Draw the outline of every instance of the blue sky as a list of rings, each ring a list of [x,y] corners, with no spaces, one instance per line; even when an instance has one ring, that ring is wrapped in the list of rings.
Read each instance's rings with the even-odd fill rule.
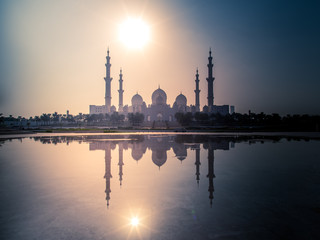
[[[195,1],[190,1],[194,7],[192,11],[197,13],[193,27],[200,28],[198,35],[213,43],[216,60],[216,71],[219,71],[218,65],[228,70],[228,75],[225,80],[232,81],[235,89],[230,90],[236,95],[241,92],[242,97],[236,96],[239,102],[257,111],[289,113],[307,113],[320,114],[319,102],[320,77],[320,48],[319,44],[320,40],[320,1],[235,1],[229,0],[227,1]]]

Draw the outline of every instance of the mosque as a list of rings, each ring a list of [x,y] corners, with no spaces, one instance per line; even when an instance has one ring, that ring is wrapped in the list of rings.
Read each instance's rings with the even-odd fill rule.
[[[131,100],[131,105],[123,105],[123,78],[122,69],[120,69],[119,80],[119,98],[118,109],[113,105],[111,105],[111,83],[112,79],[110,73],[111,66],[110,59],[109,50],[108,48],[106,59],[106,76],[104,79],[106,84],[105,87],[105,105],[100,106],[94,105],[90,105],[90,114],[109,114],[117,111],[121,114],[127,115],[129,113],[142,113],[145,117],[144,121],[150,122],[161,121],[171,122],[175,121],[175,114],[178,112],[186,113],[187,112],[200,112],[200,102],[199,75],[198,70],[196,71],[195,88],[195,105],[187,105],[187,97],[181,93],[176,97],[175,101],[171,107],[167,102],[167,93],[159,87],[151,95],[152,103],[147,106],[141,95],[137,94],[134,95]],[[221,115],[225,115],[229,113],[229,105],[224,105],[220,106],[214,105],[213,83],[215,78],[213,76],[213,66],[211,52],[210,48],[208,60],[208,75],[207,79],[208,85],[208,93],[207,97],[208,101],[207,105],[203,107],[203,112],[210,113],[220,113]]]

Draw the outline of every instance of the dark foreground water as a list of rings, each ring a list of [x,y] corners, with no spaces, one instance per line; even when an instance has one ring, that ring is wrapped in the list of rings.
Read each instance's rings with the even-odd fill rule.
[[[273,239],[320,239],[320,141],[304,141],[281,139],[269,139],[245,137],[241,138],[205,136],[139,135],[137,136],[111,136],[43,137],[18,139],[1,142],[0,153],[0,239],[113,239]],[[138,223],[135,227],[132,221]]]

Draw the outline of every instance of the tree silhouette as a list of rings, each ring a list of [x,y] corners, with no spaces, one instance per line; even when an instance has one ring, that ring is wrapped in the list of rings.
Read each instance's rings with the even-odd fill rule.
[[[141,113],[137,112],[135,113],[129,113],[128,115],[128,119],[132,126],[139,126],[144,120],[144,115]]]

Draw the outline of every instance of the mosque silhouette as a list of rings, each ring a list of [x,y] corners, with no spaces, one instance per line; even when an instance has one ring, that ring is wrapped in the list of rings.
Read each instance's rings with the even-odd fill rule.
[[[167,102],[167,95],[165,91],[159,87],[152,93],[151,98],[152,102],[149,106],[138,93],[133,96],[131,100],[131,105],[124,105],[123,100],[124,89],[123,88],[123,74],[122,69],[120,69],[119,80],[119,99],[118,108],[111,104],[111,85],[112,79],[110,71],[111,69],[111,59],[109,50],[108,48],[106,59],[106,77],[104,78],[105,82],[105,105],[97,106],[99,105],[89,105],[89,114],[109,114],[117,111],[121,114],[127,115],[129,113],[142,113],[145,117],[144,122],[175,122],[175,114],[178,112],[184,113],[189,112],[195,113],[201,111],[200,106],[200,102],[199,75],[198,69],[196,70],[195,89],[195,101],[194,105],[187,105],[187,97],[181,93],[176,97],[175,101],[171,107]],[[203,108],[203,112],[210,113],[219,113],[223,115],[229,114],[229,105],[214,105],[214,96],[213,85],[215,78],[213,75],[213,70],[212,53],[210,48],[207,67],[208,67],[208,76],[206,79],[208,83],[207,96],[208,103]],[[234,110],[234,106],[231,106],[230,109]]]

